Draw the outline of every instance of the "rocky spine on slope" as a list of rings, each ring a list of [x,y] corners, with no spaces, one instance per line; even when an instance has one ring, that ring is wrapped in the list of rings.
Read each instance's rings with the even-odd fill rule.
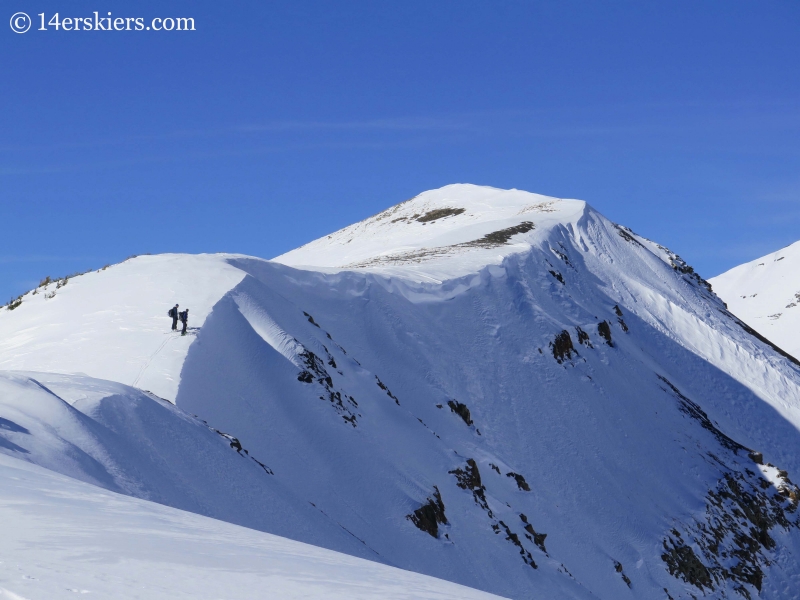
[[[732,582],[737,593],[750,600],[752,588],[757,595],[762,589],[764,569],[771,564],[776,543],[771,534],[776,530],[800,529],[798,510],[800,491],[789,479],[787,473],[770,464],[762,465],[762,455],[743,446],[719,430],[697,404],[686,397],[662,375],[658,377],[679,400],[681,410],[712,434],[721,447],[719,452],[708,451],[707,456],[720,472],[720,478],[707,494],[704,513],[695,516],[692,522],[676,524],[662,542],[664,552],[660,555],[671,575],[696,587],[702,593],[715,591],[726,581]],[[753,461],[750,465],[739,463],[741,454]]]
[[[466,242],[444,246],[432,247],[419,250],[403,252],[371,258],[365,261],[355,262],[347,265],[347,268],[359,268],[384,265],[400,265],[419,262],[436,257],[443,257],[464,249],[477,248],[493,248],[506,245],[515,235],[530,232],[535,226],[532,222],[526,221],[517,225],[488,233],[480,238]]]
[[[466,405],[455,400],[448,400],[448,405],[453,413],[457,414],[468,426],[472,426],[473,422],[471,418],[470,412]]]
[[[577,351],[574,348],[570,334],[567,330],[563,330],[562,332],[555,336],[555,339],[550,344],[552,351],[553,357],[557,360],[559,364],[572,357],[573,353],[577,355]]]
[[[415,510],[412,514],[406,517],[418,528],[435,538],[439,538],[439,525],[447,525],[448,523],[445,513],[445,507],[441,497],[438,487],[434,486],[434,492],[421,507]]]
[[[464,466],[448,472],[456,477],[458,487],[471,492],[476,505],[483,509],[489,518],[491,527],[496,534],[505,534],[505,539],[518,549],[524,563],[535,569],[539,569],[529,550],[525,548],[518,535],[502,520],[497,518],[489,506],[486,496],[486,488],[483,484],[477,463],[474,459],[469,458]],[[525,517],[523,521],[526,525],[525,529],[533,533],[524,535],[544,552],[544,540],[547,534],[536,534]],[[507,475],[514,478],[521,490],[530,491],[530,489],[522,476],[512,472]]]

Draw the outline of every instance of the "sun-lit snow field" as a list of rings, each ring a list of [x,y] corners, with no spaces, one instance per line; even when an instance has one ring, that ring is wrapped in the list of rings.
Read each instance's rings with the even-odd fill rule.
[[[730,310],[755,329],[793,356],[800,357],[800,241],[788,247],[732,269],[710,280],[716,293],[727,303]]]
[[[163,398],[174,400],[178,387],[180,370],[194,336],[176,337],[164,325],[167,311],[177,302],[190,309],[189,328],[200,327],[218,299],[242,280],[244,274],[229,265],[217,255],[160,255],[140,257],[68,280],[67,285],[56,290],[56,281],[27,295],[11,319],[0,319],[0,369],[12,370],[21,368],[39,371],[80,372],[149,390]]]
[[[648,598],[733,597],[790,598],[800,584],[797,490],[791,480],[800,477],[800,368],[747,331],[678,255],[607,220],[585,203],[519,192],[460,185],[434,190],[271,261],[231,255],[141,257],[72,279],[51,298],[28,294],[14,310],[0,310],[0,368],[10,371],[0,377],[0,452],[112,490],[513,598]],[[176,302],[191,309],[191,336],[171,334],[166,310]]]

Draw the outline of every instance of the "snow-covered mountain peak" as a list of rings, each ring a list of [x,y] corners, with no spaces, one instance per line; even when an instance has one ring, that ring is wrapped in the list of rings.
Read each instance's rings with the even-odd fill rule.
[[[800,574],[799,491],[792,481],[800,470],[800,366],[728,312],[709,287],[677,254],[608,220],[582,202],[459,184],[434,190],[272,261],[237,255],[171,255],[139,257],[106,269],[43,284],[0,310],[0,369],[26,372],[0,374],[0,452],[118,491],[516,598],[687,599],[693,597],[783,599]],[[186,336],[171,330],[166,310],[176,302],[192,311]]]
[[[477,271],[488,264],[498,264],[508,255],[524,251],[556,225],[574,223],[583,215],[587,206],[584,201],[564,200],[513,189],[509,190],[466,184],[454,184],[423,193],[373,216],[277,257],[274,261],[300,268],[351,270],[364,269],[423,280],[451,278]]]

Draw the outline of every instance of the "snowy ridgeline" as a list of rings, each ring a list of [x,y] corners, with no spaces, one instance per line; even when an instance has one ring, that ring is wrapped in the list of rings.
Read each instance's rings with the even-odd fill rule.
[[[727,303],[730,310],[759,332],[790,354],[796,357],[800,356],[800,241],[788,247],[737,267],[711,280],[716,292]]]
[[[671,251],[610,222],[582,202],[469,186],[449,186],[423,195],[272,261],[227,255],[141,257],[24,296],[14,310],[0,310],[0,368],[9,371],[0,380],[0,452],[112,490],[513,598],[790,598],[800,584],[797,477],[800,472],[800,368],[729,313],[704,280]],[[189,337],[170,333],[166,310],[176,302],[191,309]]]

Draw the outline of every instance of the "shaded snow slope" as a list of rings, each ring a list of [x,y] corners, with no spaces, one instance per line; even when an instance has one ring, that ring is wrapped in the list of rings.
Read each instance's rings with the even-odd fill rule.
[[[310,543],[340,549],[354,555],[372,558],[359,541],[303,499],[297,497],[273,476],[272,470],[231,435],[218,431],[165,401],[124,385],[83,376],[0,371],[0,452],[107,489]]]
[[[318,529],[328,548],[352,552],[338,533],[345,530],[375,560],[515,598],[646,598],[737,597],[787,598],[800,584],[797,514],[800,432],[800,368],[747,330],[682,259],[669,250],[605,219],[585,203],[471,186],[451,186],[431,192],[272,261],[219,254],[193,272],[192,281],[220,284],[207,316],[192,338],[179,369],[162,375],[178,383],[176,407],[231,435],[274,472],[269,483],[337,524],[337,536]],[[36,317],[43,326],[58,313],[46,313],[57,298],[0,312],[0,330],[13,339]],[[96,375],[92,351],[69,340],[58,342],[73,354],[47,368]],[[36,355],[25,342],[0,349],[0,363],[35,370]],[[143,276],[156,265],[136,259],[125,264]],[[172,256],[169,268],[184,272],[192,257]],[[153,316],[167,332],[169,300]],[[224,271],[225,285],[210,281]]]
[[[716,292],[728,305],[729,309],[756,330],[795,357],[800,357],[800,241],[788,247],[732,269],[710,280]]]
[[[488,600],[494,596],[450,583],[292,541],[152,503],[110,493],[11,458],[0,456],[0,589],[0,598],[12,600],[56,600],[76,597],[163,600],[210,598],[236,598],[242,600],[319,598],[348,600],[380,598],[390,600]]]

